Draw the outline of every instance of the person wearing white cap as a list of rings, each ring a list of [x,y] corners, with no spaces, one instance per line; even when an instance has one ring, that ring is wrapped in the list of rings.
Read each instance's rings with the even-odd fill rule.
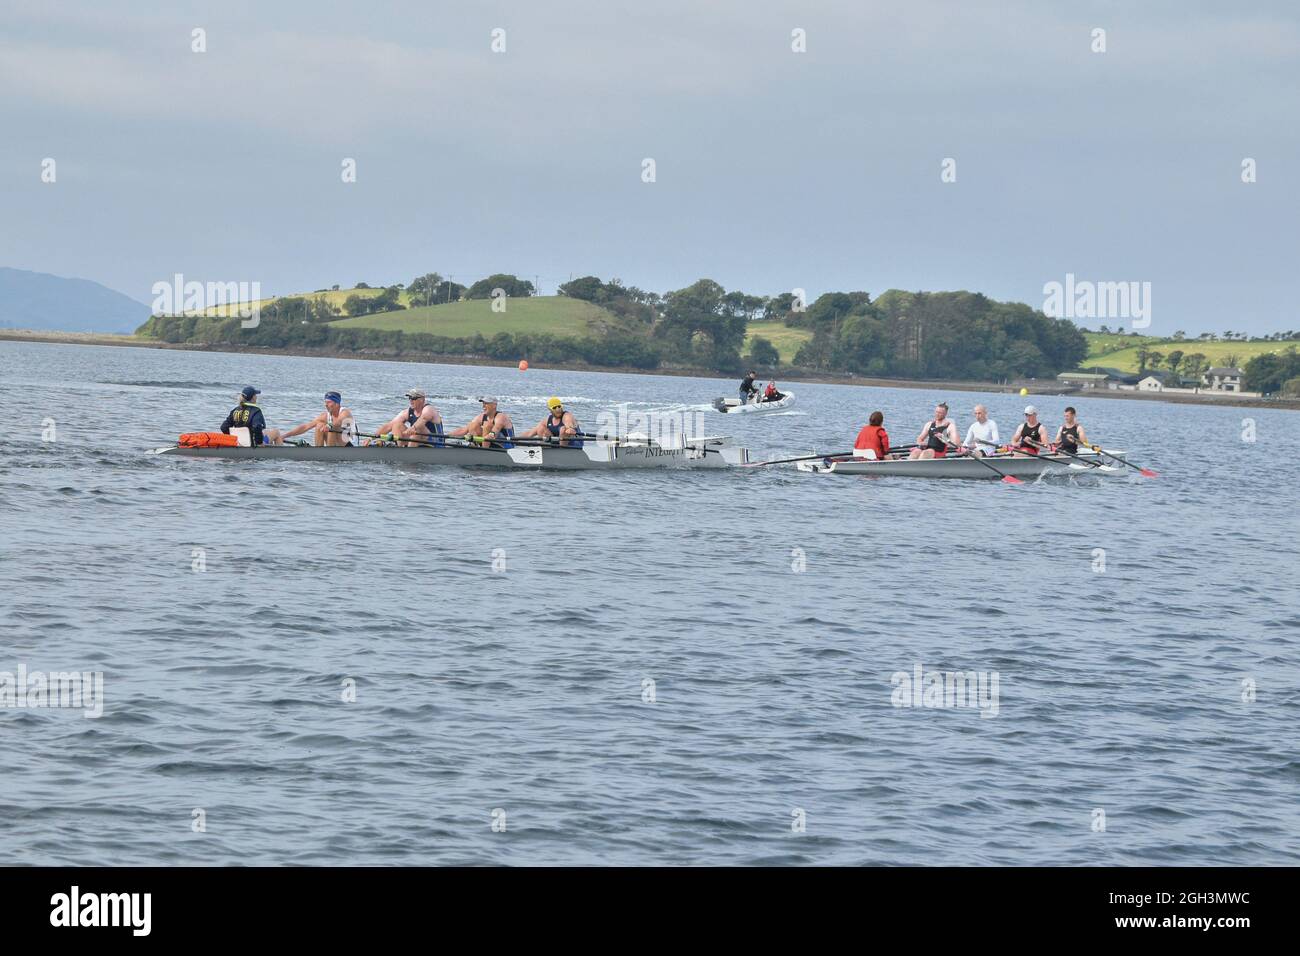
[[[557,441],[566,446],[583,447],[583,442],[579,437],[581,430],[574,414],[566,409],[559,397],[552,397],[547,401],[548,415],[537,426],[519,434],[517,438],[549,438]]]
[[[513,447],[512,440],[515,436],[513,423],[509,415],[498,410],[497,400],[493,397],[481,397],[479,401],[483,407],[482,411],[463,427],[448,433],[448,437],[464,437],[472,441],[483,444],[491,444],[506,448]]]
[[[443,445],[443,421],[436,407],[428,403],[425,392],[417,388],[411,388],[404,394],[409,402],[408,409],[399,413],[379,430],[380,441],[398,442],[408,447],[429,446],[439,447]]]
[[[1045,445],[1044,424],[1038,419],[1036,406],[1030,405],[1024,409],[1025,421],[1020,424],[1009,443],[1018,451],[1029,454],[1037,454],[1039,449],[1029,442],[1039,445]]]
[[[999,432],[996,422],[989,418],[986,407],[982,404],[977,404],[973,409],[976,421],[971,424],[964,439],[964,445],[971,450],[971,455],[980,457],[995,453],[1000,440]]]

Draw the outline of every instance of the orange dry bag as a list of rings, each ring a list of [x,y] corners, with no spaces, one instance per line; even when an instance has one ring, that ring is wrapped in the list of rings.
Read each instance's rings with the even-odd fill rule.
[[[217,432],[182,433],[178,440],[178,445],[182,447],[205,447],[238,446],[238,441],[235,436]]]

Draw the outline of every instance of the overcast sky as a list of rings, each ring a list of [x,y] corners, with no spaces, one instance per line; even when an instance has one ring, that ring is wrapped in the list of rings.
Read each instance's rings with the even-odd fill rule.
[[[498,270],[538,278],[547,294],[571,275],[594,274],[662,292],[706,276],[749,292],[963,288],[1042,306],[1044,282],[1078,279],[1151,282],[1151,333],[1300,328],[1292,282],[1300,249],[1300,4],[1164,2],[757,2],[750,0],[624,2],[197,2],[143,3],[0,0],[0,265],[95,279],[148,303],[152,284],[177,272],[201,281],[260,281],[266,295],[341,285],[402,283],[428,270],[468,281]],[[357,182],[341,182],[343,159],[357,160]],[[41,162],[55,159],[57,182],[41,183]],[[1256,160],[1257,183],[1242,183],[1243,159]],[[943,159],[956,160],[956,183],[941,182]],[[191,52],[193,29],[205,29],[207,52]],[[806,53],[792,51],[793,30],[806,30]],[[643,159],[655,160],[656,182],[642,182]],[[495,28],[505,30],[505,53],[490,49]],[[1093,52],[1093,29],[1104,28],[1106,52]]]

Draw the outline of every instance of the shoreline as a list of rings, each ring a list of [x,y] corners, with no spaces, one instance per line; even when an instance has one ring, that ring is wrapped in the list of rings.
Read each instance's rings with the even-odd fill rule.
[[[837,384],[874,387],[1018,394],[1021,388],[1027,388],[1030,395],[1114,399],[1230,407],[1300,410],[1300,399],[1229,398],[1203,393],[1194,395],[1128,391],[1064,389],[1033,381],[1010,383],[892,379],[815,373],[803,371],[781,377],[787,383]],[[514,368],[517,362],[484,357],[368,354],[321,349],[293,349],[159,342],[127,334],[0,329],[0,341],[7,341],[243,354],[253,354],[366,361],[381,361]],[[600,372],[700,378],[726,378],[714,370],[682,368],[641,369],[587,365],[582,363],[560,363],[541,366],[553,370]]]

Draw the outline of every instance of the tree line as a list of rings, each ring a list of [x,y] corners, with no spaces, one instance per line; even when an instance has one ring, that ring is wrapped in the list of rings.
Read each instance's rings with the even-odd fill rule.
[[[192,316],[155,316],[138,333],[170,342],[320,348],[347,351],[586,362],[605,366],[697,368],[732,373],[751,366],[775,373],[781,358],[770,340],[748,334],[751,321],[777,322],[812,334],[790,363],[798,370],[886,377],[985,380],[1050,376],[1077,367],[1089,351],[1083,333],[1068,320],[1051,318],[1025,304],[998,302],[979,293],[889,291],[874,299],[865,291],[825,293],[808,306],[792,293],[764,297],[725,288],[709,278],[663,294],[588,275],[560,285],[558,294],[598,304],[612,316],[583,339],[505,333],[457,338],[420,333],[343,328],[331,324],[343,314],[356,315],[400,311],[403,291],[410,307],[489,297],[499,288],[512,298],[535,295],[533,284],[510,274],[494,274],[465,287],[433,272],[368,296],[351,294],[340,309],[322,297],[301,296],[277,299],[263,308],[257,329],[243,329],[239,321]]]

